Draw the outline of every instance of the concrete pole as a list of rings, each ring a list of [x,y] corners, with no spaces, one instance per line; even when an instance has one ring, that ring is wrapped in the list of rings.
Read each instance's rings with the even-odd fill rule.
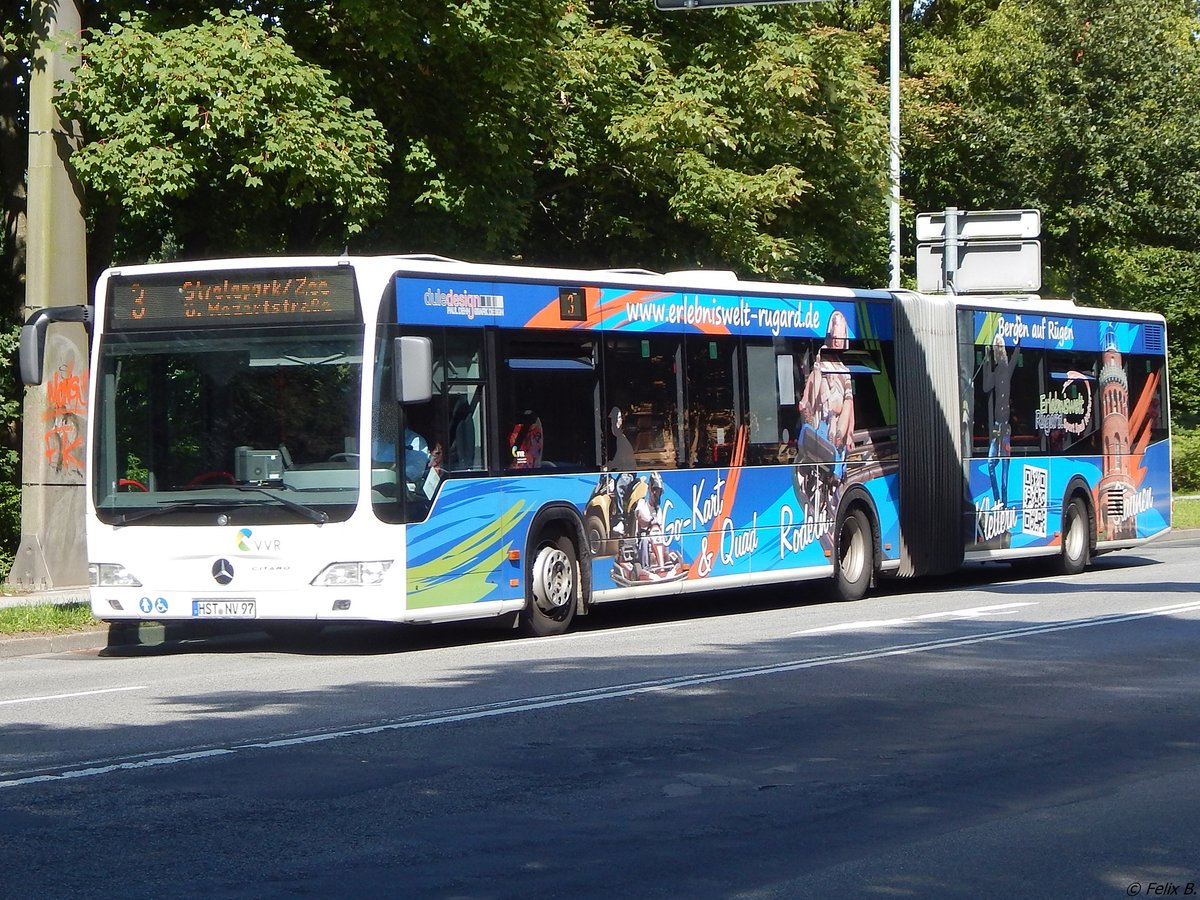
[[[9,577],[9,585],[20,590],[78,590],[87,585],[87,559],[84,535],[88,362],[87,336],[81,324],[52,325],[48,333],[44,382],[26,390],[23,422],[21,543]],[[73,61],[46,47],[47,37],[80,36],[81,22],[78,0],[34,0],[32,19],[45,29],[35,36],[37,48],[31,69],[29,132],[27,262],[25,316],[42,307],[75,305],[87,303],[86,244],[83,193],[67,166],[67,159],[79,142],[70,123],[63,123],[52,105],[56,81],[69,77]]]
[[[891,0],[889,43],[889,159],[890,192],[889,217],[890,251],[890,287],[897,290],[901,286],[900,197],[901,160],[900,153],[900,4],[899,0]]]

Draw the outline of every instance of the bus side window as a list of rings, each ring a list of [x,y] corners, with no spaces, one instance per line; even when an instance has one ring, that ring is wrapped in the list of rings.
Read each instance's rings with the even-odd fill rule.
[[[1010,420],[1011,434],[1011,451],[1013,456],[1028,455],[1039,455],[1045,452],[1046,436],[1037,428],[1036,418],[1042,387],[1042,371],[1045,354],[1045,350],[1019,347],[1015,353],[1015,369],[1012,380]]]
[[[483,387],[479,385],[451,387],[451,408],[448,441],[447,468],[451,471],[477,471],[484,468],[482,445],[480,439],[483,433],[481,427]]]
[[[681,338],[673,335],[613,335],[605,340],[605,398],[599,418],[604,418],[609,448],[605,461],[610,467],[618,456],[618,445],[608,423],[613,407],[622,414],[622,431],[631,444],[635,468],[642,470],[672,469],[687,464],[683,423],[685,417],[684,378]]]
[[[499,467],[519,471],[552,469],[582,471],[592,470],[598,463],[597,443],[600,432],[595,404],[596,389],[595,340],[592,336],[531,331],[500,335],[499,381],[497,387],[499,418],[491,428],[494,439],[499,441]]]
[[[735,404],[737,378],[736,371],[736,339],[726,336],[688,335],[686,344],[687,390],[686,448],[681,457],[687,466],[729,466],[736,440],[739,417]],[[758,416],[753,421],[768,431],[773,428],[773,420],[764,422]],[[752,435],[750,440],[763,439]]]
[[[486,448],[484,444],[485,395],[482,333],[474,329],[447,329],[445,336],[445,352],[434,363],[435,388],[442,402],[437,422],[439,429],[438,441],[444,449],[442,463],[445,473],[476,472],[485,470],[487,466]]]
[[[748,418],[750,425],[746,458],[747,465],[766,465],[789,462],[795,458],[798,433],[797,404],[804,385],[807,344],[798,339],[780,338],[773,341],[747,341],[745,346],[746,364],[746,396],[748,400]]]

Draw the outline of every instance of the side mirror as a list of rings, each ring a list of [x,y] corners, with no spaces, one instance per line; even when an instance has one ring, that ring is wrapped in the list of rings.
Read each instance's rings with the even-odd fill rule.
[[[401,336],[394,339],[393,354],[394,394],[400,404],[428,402],[432,397],[432,340],[426,337],[408,336]]]
[[[19,367],[23,383],[28,386],[40,385],[43,380],[46,332],[49,325],[55,322],[79,322],[90,330],[92,318],[92,309],[88,306],[69,306],[65,307],[49,307],[37,310],[21,329],[19,348]]]

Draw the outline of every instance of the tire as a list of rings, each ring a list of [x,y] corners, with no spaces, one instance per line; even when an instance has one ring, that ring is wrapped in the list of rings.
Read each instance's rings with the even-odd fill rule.
[[[608,543],[603,521],[598,515],[588,515],[585,524],[585,530],[591,555],[597,557],[612,555]]]
[[[563,634],[569,629],[574,619],[580,588],[580,573],[575,546],[565,535],[543,537],[538,544],[528,571],[526,606],[521,616],[521,630],[532,636],[549,636]]]
[[[836,596],[841,600],[850,601],[861,599],[869,588],[874,569],[874,538],[868,517],[862,509],[856,506],[848,510],[840,522],[837,530],[836,557],[834,584]]]
[[[1090,560],[1090,521],[1086,505],[1080,497],[1076,496],[1064,507],[1060,571],[1066,575],[1076,575],[1084,571]]]

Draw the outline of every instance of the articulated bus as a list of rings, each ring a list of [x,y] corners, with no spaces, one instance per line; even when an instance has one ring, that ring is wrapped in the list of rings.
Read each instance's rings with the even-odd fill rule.
[[[560,634],[596,603],[776,583],[803,599],[813,579],[828,579],[841,599],[860,599],[878,577],[946,573],[972,560],[1036,560],[1077,574],[1099,552],[1137,545],[1170,528],[1170,467],[1164,322],[1160,316],[1095,309],[1036,298],[973,298],[742,281],[724,272],[590,271],[472,264],[425,256],[227,260],[123,267],[102,274],[93,307],[53,307],[34,314],[22,334],[22,376],[39,384],[51,322],[82,322],[91,328],[86,533],[93,613],[102,620],[257,619],[265,625],[299,621],[440,622],[505,616],[535,635]]]

